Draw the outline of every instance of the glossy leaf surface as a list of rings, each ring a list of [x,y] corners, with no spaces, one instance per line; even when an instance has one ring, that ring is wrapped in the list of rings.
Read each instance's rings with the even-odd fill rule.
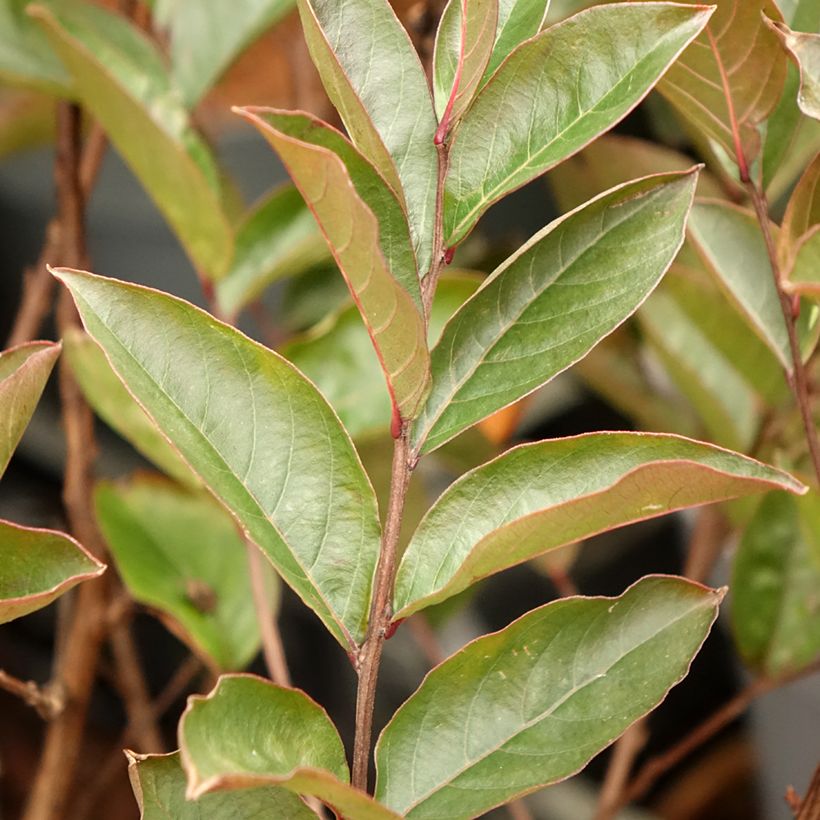
[[[60,345],[44,342],[31,342],[0,352],[0,477],[3,474],[33,414],[60,351]]]
[[[120,378],[203,481],[234,514],[253,541],[261,547],[284,578],[346,648],[363,637],[380,534],[374,495],[353,447],[335,415],[316,389],[284,359],[183,301],[148,289],[62,268],[56,273],[70,289],[89,333],[102,346]]]
[[[265,820],[272,817],[291,818],[295,820],[315,820],[316,816],[295,794],[279,788],[261,787],[208,794],[195,801],[187,800],[185,795],[187,780],[178,752],[164,755],[140,755],[126,751],[129,763],[128,769],[132,787],[141,813],[141,820],[232,820]]]
[[[196,268],[213,279],[220,277],[228,266],[232,251],[232,232],[221,206],[218,172],[208,148],[194,130],[180,99],[171,84],[160,53],[144,35],[121,17],[89,4],[69,4],[56,7],[32,6],[32,12],[44,28],[53,47],[70,71],[79,99],[105,131],[178,236]]]
[[[704,7],[646,2],[595,7],[545,31],[516,49],[477,97],[454,134],[445,194],[444,232],[448,246],[460,242],[492,203],[564,160],[610,128],[636,106],[686,45],[701,31],[711,12]]]
[[[783,23],[767,21],[781,44],[795,62],[799,70],[800,81],[797,99],[800,110],[806,115],[815,119],[820,119],[820,35],[793,31]]]
[[[347,816],[363,820],[395,820],[396,816],[380,806],[365,794],[351,788],[343,746],[336,730],[324,710],[300,691],[279,687],[265,680],[251,676],[223,676],[212,693],[206,697],[193,696],[180,722],[179,735],[183,765],[188,775],[188,797],[197,797],[210,791],[264,785],[279,785],[297,793],[316,796]]]
[[[135,600],[158,611],[166,625],[214,668],[222,670],[242,670],[259,651],[260,638],[251,590],[245,542],[234,521],[208,493],[191,493],[165,481],[144,477],[125,484],[100,483],[95,491],[95,505],[99,523],[124,582]],[[268,589],[271,599],[276,595],[276,586],[271,582]]]
[[[593,346],[625,320],[651,292],[679,251],[697,177],[697,173],[654,176],[614,189],[540,231],[500,267],[450,321],[432,355],[433,384],[429,398],[413,430],[413,445],[430,451],[469,426],[537,388],[583,357]]]
[[[388,724],[377,743],[377,798],[411,820],[471,818],[514,797],[569,777],[620,735],[629,725],[656,706],[685,674],[714,621],[723,594],[680,579],[655,577],[641,580],[619,598],[567,598],[531,612],[498,633],[479,638],[433,670]]]
[[[732,159],[736,156],[735,131],[747,163],[751,163],[760,150],[760,138],[757,127],[777,105],[783,87],[787,63],[775,36],[764,23],[762,13],[778,20],[782,18],[773,0],[716,0],[716,10],[706,29],[668,72],[658,88],[698,129],[721,146]]]
[[[441,495],[420,525],[402,559],[397,575],[394,605],[397,619],[455,594],[481,578],[568,543],[633,522],[652,518],[680,509],[778,488],[804,493],[805,488],[787,473],[722,448],[667,434],[631,433],[598,433],[519,446],[460,478]]]
[[[106,567],[84,550],[75,540],[64,534],[48,530],[23,527],[0,519],[0,624],[19,618],[46,606],[80,582],[98,577]]]
[[[429,385],[429,358],[420,306],[418,277],[413,261],[406,221],[394,196],[370,164],[337,132],[325,124],[302,115],[293,115],[262,109],[246,109],[241,112],[258,128],[278,153],[315,216],[366,323],[383,368],[393,402],[402,418],[413,419]]]
[[[488,66],[485,71],[484,81],[488,80],[504,59],[522,42],[537,34],[545,23],[551,0],[498,0],[498,22],[495,42]]]
[[[815,491],[798,500],[781,493],[772,493],[765,498],[743,535],[735,560],[732,588],[732,622],[739,649],[746,662],[765,675],[776,675],[797,671],[820,656],[820,603],[817,592],[820,587],[820,499]]]
[[[438,159],[433,140],[437,125],[427,81],[415,50],[387,0],[348,0],[343,4],[335,0],[299,0],[299,7],[308,47],[330,98],[336,107],[354,143],[377,168],[406,204],[420,273],[426,274],[431,262]]]

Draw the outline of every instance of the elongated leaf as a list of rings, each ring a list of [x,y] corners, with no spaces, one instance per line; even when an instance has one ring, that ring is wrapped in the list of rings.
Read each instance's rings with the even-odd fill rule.
[[[600,433],[521,446],[463,476],[443,493],[423,520],[402,559],[397,576],[394,604],[397,619],[456,594],[481,578],[568,543],[636,521],[656,517],[680,509],[772,489],[805,492],[805,488],[788,474],[733,452],[669,434]]]
[[[797,247],[801,240],[812,228],[820,223],[820,154],[817,154],[801,176],[789,199],[784,216],[778,242],[778,256],[781,265],[786,271],[793,265]]]
[[[755,330],[770,348],[789,372],[792,368],[788,334],[772,275],[764,240],[753,212],[724,202],[705,201],[696,203],[691,212],[688,225],[690,236],[702,257],[743,312]]]
[[[192,471],[142,408],[123,385],[98,345],[86,334],[78,329],[69,329],[64,338],[65,353],[75,377],[87,401],[98,415],[138,451],[161,470],[184,485],[195,488],[201,486],[201,481]]]
[[[203,3],[180,0],[157,0],[154,9],[154,20],[169,31],[172,77],[181,90],[187,107],[194,107],[248,44],[295,7],[295,0],[240,0],[229,3]]]
[[[550,0],[498,0],[498,22],[495,42],[490,60],[485,72],[483,81],[486,82],[505,58],[522,42],[537,34],[545,24],[550,5]]]
[[[320,263],[330,259],[330,254],[317,228],[315,220],[305,205],[297,189],[291,186],[284,186],[276,190],[249,213],[237,230],[234,259],[226,276],[217,284],[216,291],[219,306],[224,315],[233,317],[243,308],[261,295],[267,286],[280,279],[301,273]]]
[[[820,35],[794,31],[780,21],[765,20],[769,27],[798,68],[800,80],[797,100],[800,110],[809,117],[820,120]]]
[[[304,377],[282,358],[187,303],[149,289],[63,268],[54,273],[70,288],[88,332],[101,345],[119,377],[202,480],[233,513],[252,540],[262,548],[282,576],[318,615],[336,638],[348,648],[363,637],[380,534],[374,495],[350,440],[324,399]]]
[[[461,241],[491,204],[573,154],[622,119],[642,99],[686,45],[700,32],[712,12],[706,7],[645,2],[595,7],[551,28],[518,47],[477,97],[454,134],[445,194],[444,232],[449,246]]]
[[[785,78],[787,62],[773,33],[766,27],[761,12],[776,20],[783,20],[774,0],[716,0],[716,10],[706,29],[668,72],[658,88],[700,131],[720,145],[731,158],[736,156],[735,133],[748,165],[760,151],[760,137],[757,127],[777,105]]]
[[[79,583],[99,576],[106,568],[69,536],[49,530],[24,527],[0,519],[0,624],[16,619],[42,608]]]
[[[293,115],[265,109],[240,109],[240,113],[258,128],[278,153],[317,219],[363,317],[380,359],[397,414],[403,419],[413,419],[429,385],[429,360],[421,311],[418,280],[407,233],[407,224],[393,195],[376,172],[341,135],[325,124],[302,115]]]
[[[188,776],[187,797],[195,798],[214,790],[251,787],[265,784],[278,785],[300,794],[315,795],[346,816],[363,820],[396,820],[396,815],[379,806],[367,795],[352,788],[341,740],[324,710],[300,691],[279,687],[255,676],[222,676],[213,692],[207,697],[192,697],[180,722],[179,733],[182,761]]]
[[[471,818],[516,796],[563,779],[576,772],[634,722],[657,705],[684,676],[713,623],[723,594],[680,579],[655,577],[641,580],[619,598],[568,598],[537,609],[498,633],[478,639],[433,670],[383,731],[377,746],[377,798],[407,818]]]
[[[134,599],[157,610],[168,626],[213,667],[222,670],[241,670],[253,659],[260,647],[260,637],[251,590],[245,542],[233,519],[206,493],[191,493],[163,480],[141,478],[122,485],[103,483],[94,491],[97,517],[120,574]],[[272,582],[268,588],[273,600],[276,588]]]
[[[279,788],[261,787],[208,794],[195,801],[187,800],[185,794],[187,780],[177,752],[163,755],[140,755],[127,751],[129,778],[142,815],[140,820],[232,820],[263,820],[275,817],[296,820],[315,820],[316,816],[295,794]]]
[[[44,389],[55,362],[60,353],[60,345],[44,342],[31,342],[0,352],[0,477],[3,474],[29,422]]]
[[[354,143],[377,168],[406,204],[420,274],[425,275],[431,264],[438,160],[433,140],[436,121],[427,81],[416,53],[387,0],[347,0],[343,4],[335,0],[299,0],[299,7],[308,47],[330,98],[338,110]]]
[[[820,224],[804,236],[797,244],[791,266],[787,271],[788,279],[784,283],[785,287],[792,292],[807,296],[816,302],[820,296]]]
[[[216,279],[225,272],[231,258],[232,233],[220,203],[218,172],[208,148],[193,129],[180,99],[171,85],[160,54],[143,34],[120,17],[90,4],[67,4],[57,7],[33,6],[29,9],[46,31],[51,44],[70,72],[80,101],[104,128],[120,154],[131,168],[177,235],[197,270]]]
[[[645,178],[614,189],[540,231],[498,269],[452,319],[432,355],[433,384],[429,398],[413,430],[414,445],[428,452],[469,426],[537,388],[583,357],[593,346],[625,320],[651,292],[679,251],[698,173],[694,172]]]
[[[820,657],[820,601],[817,592],[820,587],[820,499],[815,491],[800,499],[794,499],[783,493],[772,493],[765,498],[743,535],[735,561],[732,589],[732,623],[739,649],[747,663],[764,674],[777,675],[798,670]]]
[[[495,42],[499,11],[499,0],[450,0],[443,12],[437,33],[433,61],[433,86],[436,115],[440,121],[446,117],[447,123],[455,123],[467,108],[487,68]]]

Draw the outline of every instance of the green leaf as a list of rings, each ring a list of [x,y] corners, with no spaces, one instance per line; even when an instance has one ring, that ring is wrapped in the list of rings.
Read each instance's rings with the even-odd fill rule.
[[[429,359],[421,310],[418,279],[412,255],[406,221],[394,196],[373,167],[337,132],[325,124],[301,114],[294,115],[267,109],[236,109],[239,113],[255,125],[278,153],[315,216],[366,323],[383,368],[392,400],[400,418],[413,419],[429,387]]]
[[[373,493],[350,439],[319,392],[284,359],[184,301],[145,288],[62,268],[54,273],[69,287],[89,334],[102,346],[114,370],[191,467],[239,521],[250,538],[262,548],[281,575],[316,613],[346,649],[364,637],[371,583],[381,533]]]
[[[194,801],[187,800],[185,794],[187,779],[181,765],[179,752],[162,755],[141,755],[126,751],[131,784],[141,812],[141,820],[263,820],[274,817],[296,820],[315,820],[316,816],[295,794],[279,788],[262,787],[209,794]]]
[[[47,606],[62,594],[83,581],[98,577],[106,568],[73,539],[59,532],[20,526],[0,519],[0,625]]]
[[[233,62],[250,43],[295,7],[295,0],[235,0],[229,3],[201,3],[182,0],[156,0],[153,17],[158,25],[168,29],[170,40],[171,74],[188,107],[194,107]]]
[[[86,399],[97,415],[147,459],[168,475],[183,484],[192,488],[201,487],[201,481],[192,471],[142,408],[123,385],[109,363],[100,347],[86,334],[78,329],[69,329],[63,340],[65,354],[74,375]]]
[[[256,676],[222,676],[210,696],[192,696],[178,727],[182,761],[188,776],[187,797],[196,798],[211,791],[265,785],[277,785],[300,794],[316,796],[339,812],[357,820],[396,820],[396,815],[379,806],[367,795],[352,788],[342,743],[335,728],[322,708],[300,691],[282,688]]]
[[[748,320],[753,328],[777,357],[787,371],[791,373],[792,363],[787,330],[778,295],[774,283],[765,243],[755,215],[750,211],[726,202],[706,201],[696,203],[691,212],[688,225],[689,235],[704,260]]]
[[[787,289],[816,301],[820,298],[820,224],[804,236],[797,244],[792,264],[787,271],[787,280],[783,283]]]
[[[773,493],[766,496],[743,535],[735,560],[732,587],[732,624],[739,649],[746,662],[763,674],[775,676],[800,670],[820,656],[820,600],[817,593],[820,588],[820,499],[815,491],[799,500],[782,493]]]
[[[820,154],[817,154],[802,174],[790,197],[787,205],[778,239],[778,256],[781,267],[786,271],[793,265],[798,246],[801,240],[812,228],[820,223],[820,161]]]
[[[820,120],[820,35],[794,31],[780,21],[767,19],[766,22],[771,31],[776,35],[779,42],[795,63],[798,69],[800,80],[797,100],[799,108],[805,115]]]
[[[452,596],[480,579],[555,548],[624,525],[690,507],[773,489],[786,489],[799,494],[807,489],[786,473],[731,451],[669,434],[627,433],[598,433],[519,446],[462,477],[444,492],[424,518],[400,563],[395,586],[394,606],[396,620]]]
[[[224,315],[234,317],[245,307],[259,297],[270,284],[280,279],[302,273],[315,265],[330,260],[330,254],[317,228],[315,220],[295,187],[288,185],[275,190],[248,213],[237,230],[234,258],[227,275],[217,284],[216,292],[219,308]]]
[[[627,115],[642,99],[686,45],[700,32],[711,14],[710,8],[647,2],[595,7],[549,29],[522,44],[510,55],[475,100],[453,136],[444,202],[444,230],[448,246],[461,242],[490,205],[579,150]]]
[[[775,37],[763,22],[762,13],[779,20],[783,19],[773,0],[715,0],[716,10],[705,31],[672,67],[658,86],[658,90],[700,131],[720,146],[732,159],[736,156],[735,132],[748,165],[752,163],[760,149],[759,126],[774,109],[779,101],[785,78],[787,63]]]
[[[388,723],[377,744],[377,798],[410,820],[472,818],[515,797],[569,777],[612,742],[634,722],[654,708],[684,676],[713,624],[723,594],[677,578],[651,577],[641,580],[618,598],[567,598],[537,609],[497,633],[477,639],[428,674],[424,682]]]
[[[470,103],[486,70],[495,42],[499,11],[499,0],[449,0],[441,18],[436,37],[433,62],[433,86],[436,116],[449,126],[458,121]]]
[[[591,348],[632,314],[654,288],[679,251],[697,177],[696,171],[644,178],[613,190],[547,226],[502,264],[452,319],[432,354],[433,385],[427,403],[413,429],[413,446],[430,452],[462,430],[539,387],[583,357]]]
[[[486,82],[506,57],[522,42],[537,34],[545,24],[550,5],[550,0],[498,0],[498,23],[494,47],[482,83]]]
[[[151,478],[137,478],[126,484],[99,483],[95,492],[95,506],[99,523],[121,576],[135,600],[158,611],[164,622],[215,669],[222,670],[242,670],[254,658],[260,648],[260,637],[252,595],[245,542],[234,521],[208,494],[188,491],[168,482]],[[277,594],[272,581],[269,586],[271,599]]]
[[[219,278],[228,266],[232,252],[232,231],[220,204],[219,175],[209,149],[194,130],[176,90],[172,87],[160,54],[146,36],[122,18],[90,4],[71,4],[57,7],[30,6],[30,12],[44,28],[53,47],[70,71],[81,103],[100,124],[178,236],[197,270],[212,278]]]
[[[56,360],[60,353],[60,345],[44,342],[31,342],[0,352],[0,430],[0,477],[3,474],[34,412]]]
[[[386,0],[299,0],[299,8],[307,44],[329,97],[337,109],[354,143],[375,166],[406,204],[420,274],[425,276],[431,264],[438,161],[433,139],[437,125],[426,77],[410,40]]]

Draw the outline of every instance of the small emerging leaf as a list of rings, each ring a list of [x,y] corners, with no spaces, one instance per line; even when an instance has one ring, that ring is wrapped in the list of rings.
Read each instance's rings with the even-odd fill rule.
[[[387,725],[377,744],[377,798],[410,820],[467,820],[518,796],[572,776],[633,723],[656,706],[684,676],[713,624],[723,594],[677,578],[643,578],[619,598],[568,598],[537,609],[497,633],[477,639],[433,670]]]
[[[521,43],[537,34],[545,24],[550,5],[550,0],[498,0],[498,23],[494,47],[482,82],[486,82],[506,57]]]
[[[794,61],[799,70],[800,82],[797,100],[799,107],[804,114],[815,119],[820,119],[820,35],[794,31],[781,22],[766,19],[768,26],[776,35],[780,43]]]
[[[0,519],[0,624],[16,619],[42,608],[79,583],[99,576],[106,568],[73,539],[61,533],[48,530],[24,527]]]

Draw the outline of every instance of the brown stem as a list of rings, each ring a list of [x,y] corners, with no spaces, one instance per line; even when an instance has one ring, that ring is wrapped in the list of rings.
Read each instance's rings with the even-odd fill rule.
[[[57,687],[51,686],[41,687],[33,681],[22,681],[0,669],[0,688],[15,695],[37,711],[40,716],[47,720],[51,719],[57,715],[63,710],[65,703],[62,694]]]
[[[645,745],[648,738],[648,730],[645,719],[641,719],[630,727],[614,746],[613,750],[599,796],[594,820],[609,820],[614,817],[620,806],[621,801],[634,761]]]
[[[806,794],[800,803],[800,807],[796,820],[820,820],[820,765],[818,765]]]

